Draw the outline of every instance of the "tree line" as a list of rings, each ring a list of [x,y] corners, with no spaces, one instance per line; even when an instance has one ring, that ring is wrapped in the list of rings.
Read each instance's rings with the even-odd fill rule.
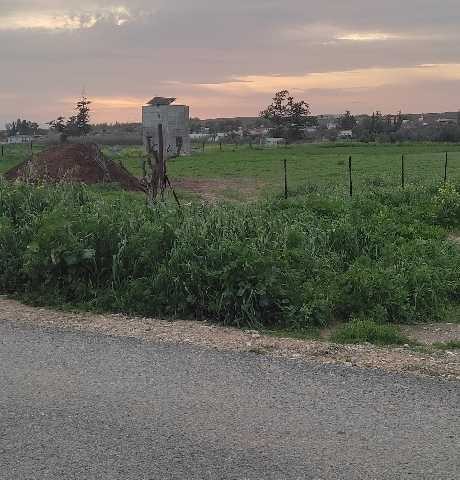
[[[81,136],[86,135],[91,131],[90,118],[90,108],[91,102],[86,96],[82,96],[77,102],[75,108],[75,114],[67,118],[60,116],[53,120],[47,123],[50,130],[59,134],[62,141],[64,141],[70,136]],[[45,133],[45,130],[39,129],[39,123],[27,120],[18,119],[5,125],[8,138],[19,135],[36,135],[41,133]]]

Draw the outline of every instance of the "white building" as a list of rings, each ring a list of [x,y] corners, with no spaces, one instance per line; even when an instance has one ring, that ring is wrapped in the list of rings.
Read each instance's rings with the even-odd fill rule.
[[[264,139],[264,144],[269,146],[273,146],[280,145],[285,143],[285,139],[284,138],[280,138],[269,137],[265,138]]]
[[[353,131],[351,130],[341,130],[338,134],[338,138],[341,139],[352,139],[353,137]]]
[[[143,140],[144,145],[147,149],[149,143],[154,149],[159,147],[159,128],[161,124],[163,132],[164,144],[164,153],[166,158],[180,154],[185,155],[191,154],[191,144],[189,130],[189,107],[184,105],[171,105],[176,100],[173,98],[155,97],[142,108]]]
[[[212,135],[207,133],[193,133],[188,135],[191,141],[206,141],[212,138]]]
[[[10,144],[29,144],[33,141],[33,137],[29,135],[16,135],[7,138],[7,143]]]
[[[437,123],[440,125],[454,125],[457,123],[456,120],[447,118],[441,118],[437,120]]]

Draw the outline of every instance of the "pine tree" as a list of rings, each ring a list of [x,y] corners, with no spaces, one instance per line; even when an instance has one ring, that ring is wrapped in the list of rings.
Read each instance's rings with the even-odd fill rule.
[[[80,100],[77,102],[76,109],[77,114],[74,118],[75,126],[80,135],[85,135],[89,133],[91,129],[90,122],[90,108],[91,102],[86,96],[82,96]]]

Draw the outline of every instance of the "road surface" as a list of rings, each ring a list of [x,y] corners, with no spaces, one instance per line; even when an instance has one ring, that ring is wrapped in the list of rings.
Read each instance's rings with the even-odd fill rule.
[[[455,480],[460,478],[460,383],[346,367],[314,364],[247,353],[224,353],[187,346],[156,345],[124,337],[119,338],[38,328],[6,322],[0,324],[0,478],[7,480],[106,480],[193,480],[261,480],[408,479]]]

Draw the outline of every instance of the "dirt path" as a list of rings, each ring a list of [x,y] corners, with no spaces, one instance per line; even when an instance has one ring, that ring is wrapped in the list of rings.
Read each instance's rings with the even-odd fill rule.
[[[0,296],[0,322],[14,321],[23,324],[32,324],[70,330],[85,331],[104,335],[133,337],[149,342],[171,344],[187,344],[224,351],[249,351],[261,354],[300,359],[330,364],[342,364],[367,368],[377,368],[392,372],[411,372],[416,374],[432,376],[441,376],[446,378],[460,380],[460,351],[440,351],[425,353],[414,351],[408,347],[396,348],[380,348],[369,345],[347,346],[315,341],[305,341],[290,339],[283,339],[262,335],[254,331],[244,331],[212,325],[200,322],[182,321],[171,322],[149,318],[143,318],[120,315],[98,315],[87,313],[75,313],[59,312],[43,308],[30,307]]]
[[[222,179],[194,178],[181,178],[172,180],[174,187],[197,195],[207,202],[214,203],[219,200],[226,199],[255,199],[259,190],[263,188],[264,183],[258,179],[252,178]]]

